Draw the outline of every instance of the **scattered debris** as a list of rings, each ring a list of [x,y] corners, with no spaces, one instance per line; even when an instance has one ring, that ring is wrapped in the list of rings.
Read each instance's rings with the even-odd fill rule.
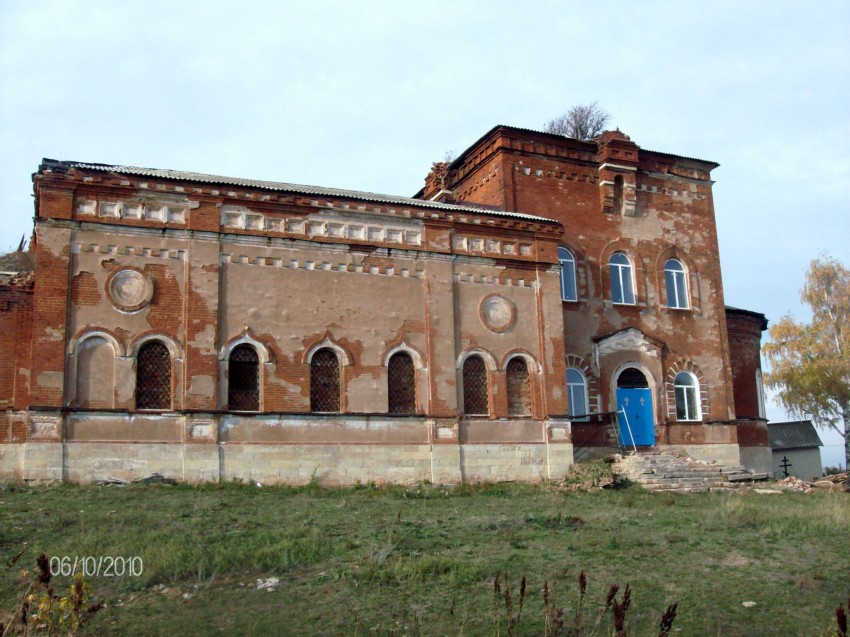
[[[752,601],[744,601],[742,604],[743,607],[750,608],[756,606],[756,602]]]
[[[777,481],[776,486],[782,490],[808,493],[812,493],[817,489],[850,491],[850,483],[848,483],[849,472],[843,472],[822,477],[813,482],[808,482],[794,476],[790,476]]]
[[[757,488],[752,490],[758,494],[780,494],[783,492],[782,491],[774,489],[761,489]]]
[[[177,483],[175,479],[167,478],[157,473],[151,473],[139,478],[134,479],[130,481],[115,477],[109,476],[104,480],[98,481],[97,485],[111,485],[126,486],[130,484],[158,484],[173,485]]]
[[[776,481],[776,486],[781,489],[787,491],[810,493],[814,491],[812,484],[794,476],[790,476]]]
[[[278,586],[280,582],[279,578],[275,577],[270,577],[264,580],[262,579],[257,579],[257,590],[267,590],[272,593]]]

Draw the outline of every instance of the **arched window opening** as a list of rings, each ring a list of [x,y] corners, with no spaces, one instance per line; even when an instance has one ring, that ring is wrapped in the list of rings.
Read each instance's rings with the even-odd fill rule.
[[[701,419],[698,397],[698,384],[694,376],[687,372],[680,372],[675,376],[674,386],[676,409],[676,418],[680,421],[696,421]]]
[[[567,368],[567,381],[569,405],[570,413],[573,421],[589,421],[588,412],[587,380],[581,371],[575,368]]]
[[[635,298],[633,280],[632,264],[628,257],[622,252],[615,252],[611,257],[609,261],[611,284],[611,290],[612,302],[618,304],[635,304]]]
[[[687,283],[685,270],[681,262],[675,259],[671,259],[666,262],[665,269],[665,277],[668,307],[678,309],[686,309],[689,307]]]
[[[235,411],[259,411],[259,360],[255,349],[249,345],[239,345],[230,352],[228,367],[228,409]]]
[[[562,301],[578,301],[576,279],[576,265],[573,253],[568,249],[564,247],[558,247],[558,257],[560,265]]]
[[[509,415],[514,416],[530,416],[532,406],[528,367],[525,361],[518,357],[514,357],[508,363],[506,369],[506,373],[508,408]]]
[[[136,361],[136,382],[135,397],[137,409],[157,409],[166,410],[171,408],[171,356],[166,346],[161,341],[148,341],[139,348]]]
[[[323,348],[314,353],[311,360],[311,378],[310,395],[312,412],[327,413],[340,413],[340,375],[339,362],[336,354],[331,348]]]
[[[390,414],[415,414],[416,380],[414,366],[411,356],[404,352],[398,352],[390,358],[388,365],[388,410]]]
[[[623,201],[624,179],[622,175],[617,175],[614,180],[613,189],[613,211],[617,214],[623,214]]]
[[[472,355],[465,360],[463,366],[463,386],[464,412],[468,415],[489,415],[489,402],[487,376],[487,371],[483,360],[480,356]]]

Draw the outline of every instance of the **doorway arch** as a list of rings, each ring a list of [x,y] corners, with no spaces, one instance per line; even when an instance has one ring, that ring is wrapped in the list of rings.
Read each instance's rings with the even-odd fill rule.
[[[652,391],[645,372],[635,366],[630,365],[623,368],[616,377],[617,416],[620,427],[620,444],[624,446],[655,446],[654,412],[653,408]]]

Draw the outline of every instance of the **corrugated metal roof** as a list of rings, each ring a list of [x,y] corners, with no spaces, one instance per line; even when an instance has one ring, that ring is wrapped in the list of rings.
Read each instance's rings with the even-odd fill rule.
[[[806,420],[768,424],[769,442],[772,450],[788,450],[820,447],[822,443],[811,421]]]
[[[250,179],[221,176],[169,169],[159,169],[107,164],[75,162],[61,162],[45,159],[42,166],[60,165],[67,168],[75,168],[164,179],[188,181],[221,185],[227,185],[325,197],[351,199],[412,207],[427,208],[513,218],[531,221],[550,223],[559,223],[554,220],[538,216],[508,211],[497,211],[479,208],[468,205],[451,204],[375,193]]]

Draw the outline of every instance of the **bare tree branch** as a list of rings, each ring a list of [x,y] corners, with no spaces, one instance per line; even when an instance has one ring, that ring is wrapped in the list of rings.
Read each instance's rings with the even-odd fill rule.
[[[544,132],[557,134],[581,140],[590,140],[602,133],[611,116],[594,101],[590,104],[573,106],[566,113],[547,122],[544,126]]]

